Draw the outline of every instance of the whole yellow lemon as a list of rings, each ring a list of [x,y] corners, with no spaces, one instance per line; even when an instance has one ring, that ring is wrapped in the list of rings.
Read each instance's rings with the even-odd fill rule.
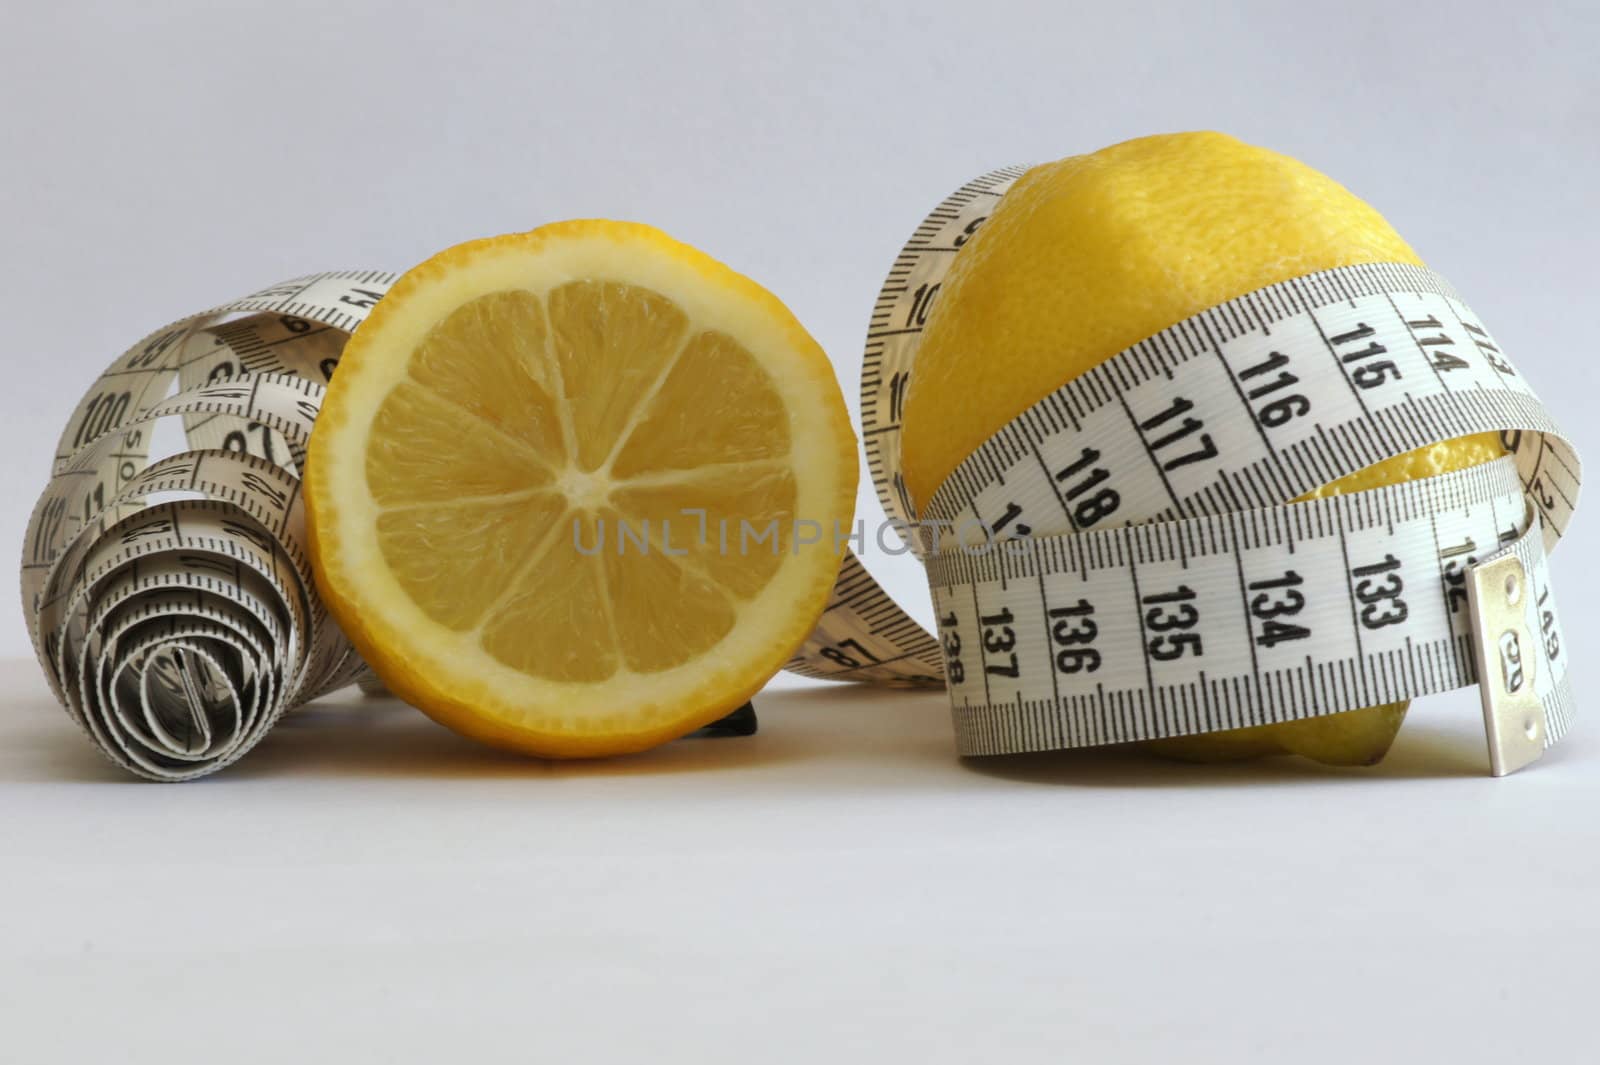
[[[1032,168],[1018,180],[951,265],[919,346],[903,415],[903,462],[907,489],[920,507],[965,457],[1010,420],[1052,391],[1147,336],[1231,298],[1308,273],[1361,263],[1422,261],[1377,211],[1330,178],[1287,156],[1212,131],[1149,136]],[[1174,756],[1209,760],[1293,751],[1332,764],[1370,764],[1384,756],[1404,717],[1405,702],[1286,723],[1158,741],[1150,746]],[[1362,490],[1479,464],[1504,454],[1495,434],[1480,434],[1413,451],[1351,474],[1311,494],[1320,496]]]

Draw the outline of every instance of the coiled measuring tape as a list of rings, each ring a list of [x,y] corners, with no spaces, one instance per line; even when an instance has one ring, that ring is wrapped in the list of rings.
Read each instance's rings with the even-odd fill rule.
[[[862,379],[863,433],[878,497],[926,564],[939,627],[935,638],[907,617],[850,557],[826,616],[790,667],[811,676],[878,681],[948,681],[959,751],[968,756],[1064,748],[1194,734],[1334,713],[1480,683],[1493,773],[1525,766],[1565,732],[1573,713],[1565,649],[1544,555],[1568,526],[1579,492],[1578,455],[1480,321],[1437,274],[1403,263],[1351,266],[1298,278],[1236,298],[1159,332],[1058,389],[1012,420],[960,465],[919,511],[905,492],[900,463],[900,414],[928,310],[950,264],[1024,168],[1005,168],[967,183],[925,218],[894,263],[872,313]],[[1292,505],[1286,501],[1375,463],[1423,446],[1478,432],[1498,432],[1509,455],[1471,470]]]
[[[364,665],[327,615],[313,587],[299,486],[305,443],[344,342],[397,276],[373,271],[346,271],[301,277],[174,323],[141,340],[112,364],[80,401],[56,448],[51,480],[31,515],[24,545],[22,596],[34,647],[56,696],[102,752],[132,773],[159,780],[183,780],[216,770],[246,753],[288,708],[368,675]],[[166,419],[181,423],[187,451],[152,459],[155,428]]]

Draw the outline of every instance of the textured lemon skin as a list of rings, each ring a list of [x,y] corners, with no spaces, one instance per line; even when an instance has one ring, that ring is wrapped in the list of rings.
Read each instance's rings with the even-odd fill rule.
[[[951,266],[921,339],[904,411],[903,460],[907,490],[920,506],[967,456],[1005,424],[1045,395],[1140,340],[1222,302],[1307,273],[1363,263],[1396,262],[1422,265],[1419,257],[1376,211],[1332,179],[1288,157],[1212,131],[1145,137],[1033,168],[1015,183]],[[1405,703],[1292,722],[1161,741],[1150,746],[1176,756],[1211,760],[1290,751],[1335,764],[1368,764],[1382,757],[1404,717]],[[1488,434],[1419,449],[1348,476],[1309,495],[1355,491],[1474,465],[1504,453],[1493,434]]]
[[[730,671],[727,663],[714,663],[705,683],[661,711],[656,722],[640,727],[586,733],[543,729],[515,721],[518,706],[502,704],[479,693],[464,698],[457,678],[443,675],[407,654],[405,639],[363,593],[360,567],[383,564],[374,556],[352,549],[339,519],[342,494],[331,471],[352,456],[346,434],[365,365],[410,357],[384,342],[386,328],[419,289],[442,281],[460,286],[463,299],[473,295],[466,269],[476,257],[547,241],[596,239],[648,244],[654,252],[675,260],[703,285],[727,291],[753,314],[767,318],[794,360],[789,368],[819,399],[807,415],[829,426],[830,454],[814,455],[815,462],[837,470],[837,482],[818,520],[832,519],[849,528],[854,510],[858,474],[857,441],[828,357],[783,303],[763,287],[707,255],[647,225],[607,220],[577,220],[546,225],[534,231],[467,242],[442,251],[404,274],[356,330],[343,353],[310,439],[304,480],[309,546],[317,588],[331,615],[392,692],[446,727],[491,746],[556,759],[610,756],[641,752],[718,720],[748,701],[794,653],[813,629],[832,588],[838,561],[789,604],[771,633],[766,655]]]

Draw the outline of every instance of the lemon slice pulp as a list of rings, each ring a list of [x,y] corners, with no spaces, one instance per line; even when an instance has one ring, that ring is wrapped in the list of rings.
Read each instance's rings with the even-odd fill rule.
[[[827,357],[781,303],[750,280],[648,226],[588,220],[460,245],[431,258],[401,279],[352,338],[327,396],[310,448],[305,489],[319,584],[330,609],[381,677],[396,693],[448,726],[483,740],[547,756],[598,755],[642,749],[710,722],[748,700],[804,639],[825,605],[854,506],[855,440]]]

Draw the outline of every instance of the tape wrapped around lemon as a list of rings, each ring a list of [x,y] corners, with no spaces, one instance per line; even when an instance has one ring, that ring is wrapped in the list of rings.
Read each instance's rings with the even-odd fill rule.
[[[799,646],[824,610],[841,555],[836,537],[801,543],[794,522],[849,528],[856,477],[855,443],[838,385],[821,350],[777,299],[746,278],[646,226],[580,221],[451,248],[406,274],[353,337],[332,385],[308,457],[307,494],[319,584],[332,612],[392,689],[443,723],[488,742],[549,756],[600,755],[642,749],[715,720],[750,697]],[[919,345],[903,418],[903,475],[912,500],[922,503],[974,449],[1032,403],[1141,339],[1221,302],[1309,272],[1372,262],[1421,262],[1377,212],[1330,179],[1291,159],[1211,132],[1147,137],[1029,170],[1004,197],[949,269]],[[1290,751],[1335,764],[1379,760],[1404,719],[1403,703],[1302,720],[1151,742],[1156,750],[1210,760]],[[1502,454],[1496,437],[1467,437],[1399,456],[1323,487],[1317,494],[1348,492],[1471,466]],[[591,550],[630,530],[666,527],[683,514],[781,531],[780,551],[731,551],[715,537],[687,536],[664,551]]]
[[[1290,278],[1342,266],[1382,262],[1421,264],[1421,260],[1377,211],[1330,178],[1286,156],[1214,132],[1150,136],[1033,168],[1017,181],[955,260],[927,321],[905,405],[902,459],[912,499],[924,501],[971,451],[1032,403],[1136,342],[1219,303]],[[1294,721],[1148,742],[1150,747],[1175,756],[1209,760],[1291,752],[1334,764],[1370,764],[1383,757],[1403,721],[1407,703],[1398,703]],[[1494,434],[1481,434],[1403,454],[1326,485],[1313,496],[1353,492],[1472,466],[1504,454]]]

